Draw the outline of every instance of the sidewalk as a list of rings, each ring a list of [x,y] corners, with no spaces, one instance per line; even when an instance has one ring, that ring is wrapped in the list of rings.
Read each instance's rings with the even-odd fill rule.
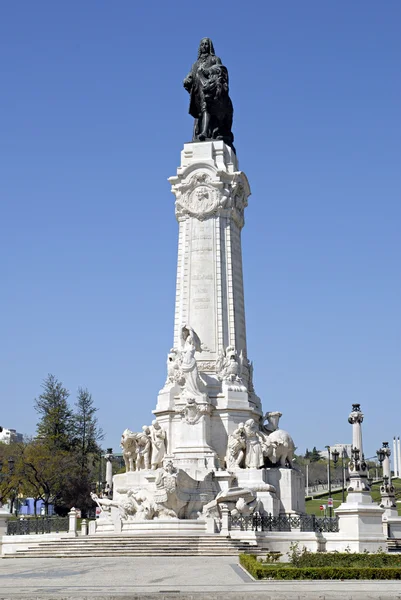
[[[302,582],[272,581],[256,582],[239,567],[236,557],[143,557],[137,558],[122,557],[118,558],[54,559],[0,559],[0,600],[62,600],[95,600],[167,600],[259,600],[364,600],[370,599],[390,600],[401,599],[400,581],[365,582],[349,581]]]

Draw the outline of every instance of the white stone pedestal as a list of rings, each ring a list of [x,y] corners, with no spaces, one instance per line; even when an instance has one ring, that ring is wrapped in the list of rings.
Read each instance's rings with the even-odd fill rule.
[[[7,523],[8,521],[12,516],[7,510],[2,507],[0,507],[0,538],[7,533]]]
[[[256,492],[258,499],[262,502],[264,510],[274,516],[277,516],[282,513],[291,513],[300,514],[305,513],[305,500],[303,476],[300,472],[294,469],[282,468],[269,468],[267,469],[237,469],[233,472],[238,482],[238,486],[250,489]]]
[[[386,552],[387,544],[387,538],[383,531],[382,518],[384,510],[375,503],[373,503],[370,494],[362,492],[350,492],[347,497],[347,501],[339,506],[334,512],[339,518],[339,534],[325,534],[327,541],[326,551],[344,551],[348,548],[353,552],[361,552],[365,551],[376,552],[381,548]]]

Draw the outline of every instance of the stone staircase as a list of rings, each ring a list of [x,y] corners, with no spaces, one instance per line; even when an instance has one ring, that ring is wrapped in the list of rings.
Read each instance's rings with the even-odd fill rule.
[[[401,553],[401,539],[388,538],[387,542],[388,544],[388,552],[394,552]]]
[[[134,556],[235,556],[243,552],[259,554],[258,547],[248,543],[221,537],[217,535],[188,536],[170,535],[151,536],[139,535],[97,535],[88,537],[64,538],[52,541],[34,542],[26,549],[17,550],[13,553],[4,555],[3,558],[62,558]]]

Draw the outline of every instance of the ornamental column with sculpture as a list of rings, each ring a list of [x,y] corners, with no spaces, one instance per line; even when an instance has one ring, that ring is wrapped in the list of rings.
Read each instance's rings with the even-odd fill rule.
[[[232,123],[232,104],[228,94],[228,72],[214,52],[213,43],[206,38],[200,42],[198,58],[184,82],[184,86],[190,94],[190,113],[195,119],[193,142],[184,145],[177,174],[169,179],[175,199],[175,212],[179,227],[174,332],[174,345],[168,355],[167,381],[159,396],[155,414],[166,429],[172,442],[171,453],[176,456],[192,444],[213,450],[215,466],[224,466],[227,449],[227,439],[240,423],[255,417],[258,422],[262,414],[260,400],[253,389],[252,367],[247,354],[241,242],[241,231],[244,225],[244,214],[251,190],[245,174],[239,170],[238,160],[233,146]],[[191,414],[192,422],[199,416],[196,427],[183,432],[183,423],[188,424],[187,414]],[[193,337],[192,356],[186,341]],[[204,435],[206,439],[196,441],[197,436]]]

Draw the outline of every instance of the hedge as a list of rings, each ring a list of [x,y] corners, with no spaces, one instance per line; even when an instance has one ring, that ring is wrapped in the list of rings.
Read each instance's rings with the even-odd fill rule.
[[[297,555],[295,567],[323,567],[327,566],[334,567],[375,567],[379,568],[384,567],[401,567],[401,554],[375,553],[313,553],[309,552],[298,556]]]
[[[348,567],[346,566],[294,567],[288,564],[276,565],[268,565],[260,563],[254,555],[250,555],[240,554],[240,563],[255,579],[296,580],[331,580],[335,579],[342,580],[401,580],[401,568],[393,567]]]

